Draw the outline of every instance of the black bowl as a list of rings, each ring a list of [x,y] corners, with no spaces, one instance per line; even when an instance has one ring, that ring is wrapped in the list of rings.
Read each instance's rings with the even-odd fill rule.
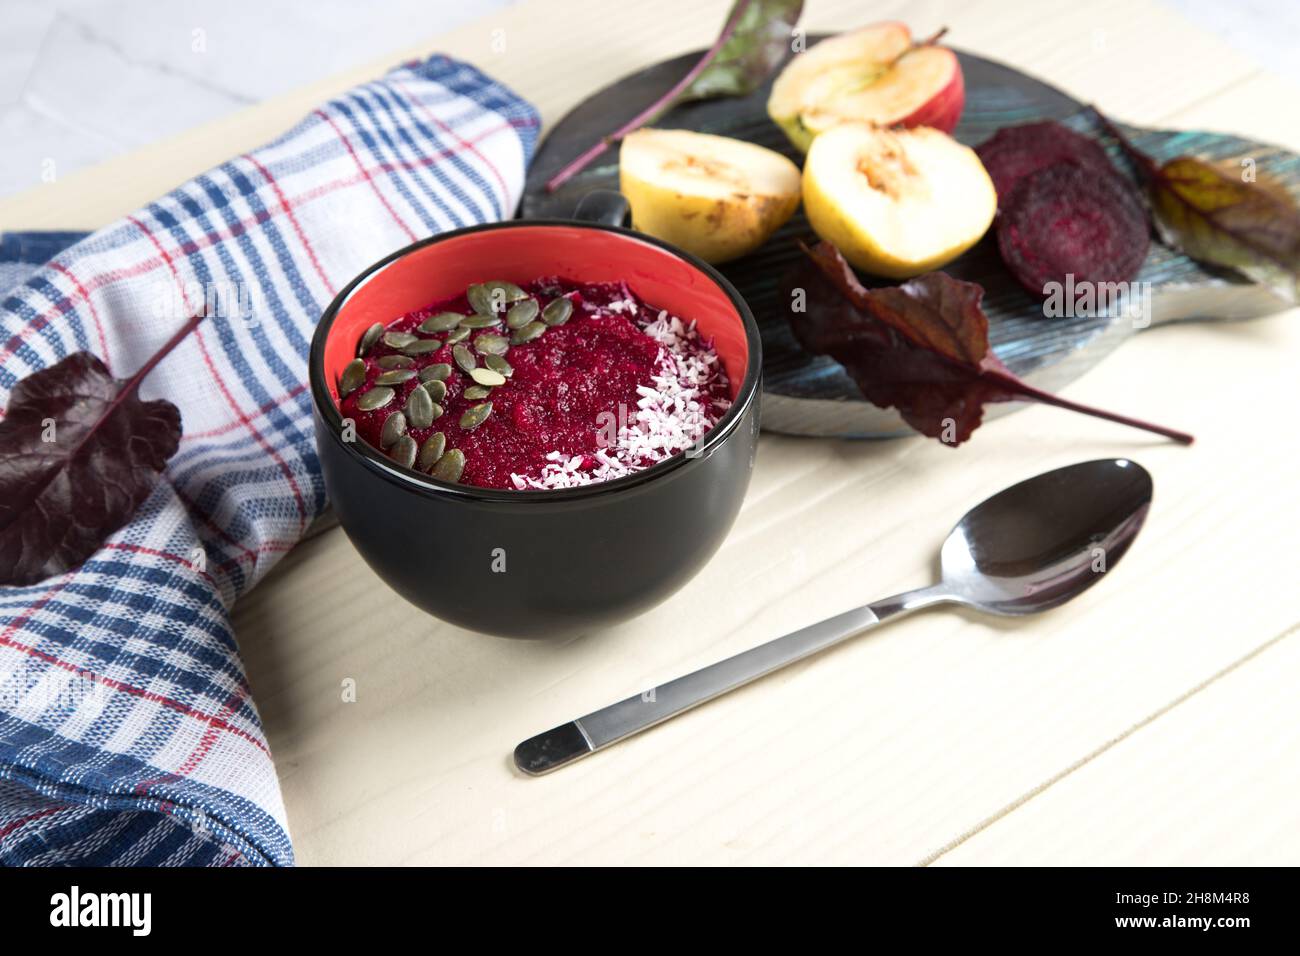
[[[441,619],[472,630],[512,637],[574,636],[629,619],[667,598],[695,575],[718,548],[735,519],[748,486],[759,428],[761,345],[756,322],[738,292],[708,264],[665,243],[616,226],[567,219],[483,224],[421,240],[370,267],[343,289],[326,310],[314,335],[310,355],[310,376],[317,444],[329,498],[344,530],[368,564],[402,597]],[[465,269],[475,282],[495,276],[523,282],[555,271],[582,282],[610,278],[625,244],[628,250],[626,281],[650,303],[685,318],[703,318],[690,308],[673,307],[639,288],[647,282],[687,303],[738,325],[724,332],[733,355],[744,367],[731,407],[695,448],[625,478],[578,488],[544,491],[497,490],[448,483],[400,466],[362,440],[344,441],[334,385],[326,371],[351,357],[358,326],[392,318],[464,287]],[[526,272],[501,264],[545,257],[559,244],[584,256],[567,256],[568,268]],[[361,292],[369,297],[363,316],[348,315],[343,336],[330,337],[337,321]],[[669,278],[656,280],[648,264],[671,268]],[[389,296],[381,276],[391,275],[399,292]],[[494,253],[475,267],[476,250]],[[513,248],[515,254],[503,261],[495,253]],[[380,301],[398,310],[374,309]]]

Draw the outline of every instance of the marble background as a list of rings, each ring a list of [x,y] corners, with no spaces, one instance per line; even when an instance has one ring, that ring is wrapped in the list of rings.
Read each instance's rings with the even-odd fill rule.
[[[160,139],[311,82],[407,48],[420,40],[506,6],[511,0],[298,0],[0,0],[0,195],[17,192]]]
[[[324,77],[368,61],[505,6],[510,0],[313,0],[17,0],[0,0],[0,195],[21,191]],[[1173,7],[1247,52],[1263,64],[1300,82],[1300,3],[1289,0],[1167,0]]]

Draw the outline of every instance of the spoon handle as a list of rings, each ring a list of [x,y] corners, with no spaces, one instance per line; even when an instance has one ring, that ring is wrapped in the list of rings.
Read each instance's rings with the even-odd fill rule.
[[[856,608],[782,636],[591,713],[522,742],[514,751],[515,764],[524,772],[535,775],[546,773],[655,725],[779,669],[839,643],[899,614],[948,599],[938,588],[924,588]]]

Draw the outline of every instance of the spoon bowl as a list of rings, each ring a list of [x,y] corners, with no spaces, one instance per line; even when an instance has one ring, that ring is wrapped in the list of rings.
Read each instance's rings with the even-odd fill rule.
[[[1074,464],[1025,480],[985,500],[966,514],[949,535],[941,550],[942,589],[948,599],[988,613],[1013,616],[1035,613],[1058,606],[1093,586],[1126,552],[1142,526],[1152,501],[1153,483],[1150,474],[1141,466],[1127,459],[1105,459]]]

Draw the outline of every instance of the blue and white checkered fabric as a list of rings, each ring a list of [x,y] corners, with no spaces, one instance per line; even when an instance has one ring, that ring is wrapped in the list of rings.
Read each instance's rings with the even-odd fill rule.
[[[127,378],[205,302],[211,315],[144,381],[143,398],[167,397],[181,408],[184,432],[180,448],[135,518],[80,568],[31,587],[0,587],[0,864],[289,865],[294,859],[278,781],[231,630],[230,606],[291,548],[326,504],[312,433],[305,361],[314,323],[335,292],[366,265],[417,238],[463,225],[510,216],[518,201],[540,123],[531,105],[469,65],[435,56],[394,71],[323,106],[276,142],[217,167],[148,206],[85,238],[64,234],[9,236],[0,241],[0,406],[20,379],[80,349],[95,352],[118,378]]]

